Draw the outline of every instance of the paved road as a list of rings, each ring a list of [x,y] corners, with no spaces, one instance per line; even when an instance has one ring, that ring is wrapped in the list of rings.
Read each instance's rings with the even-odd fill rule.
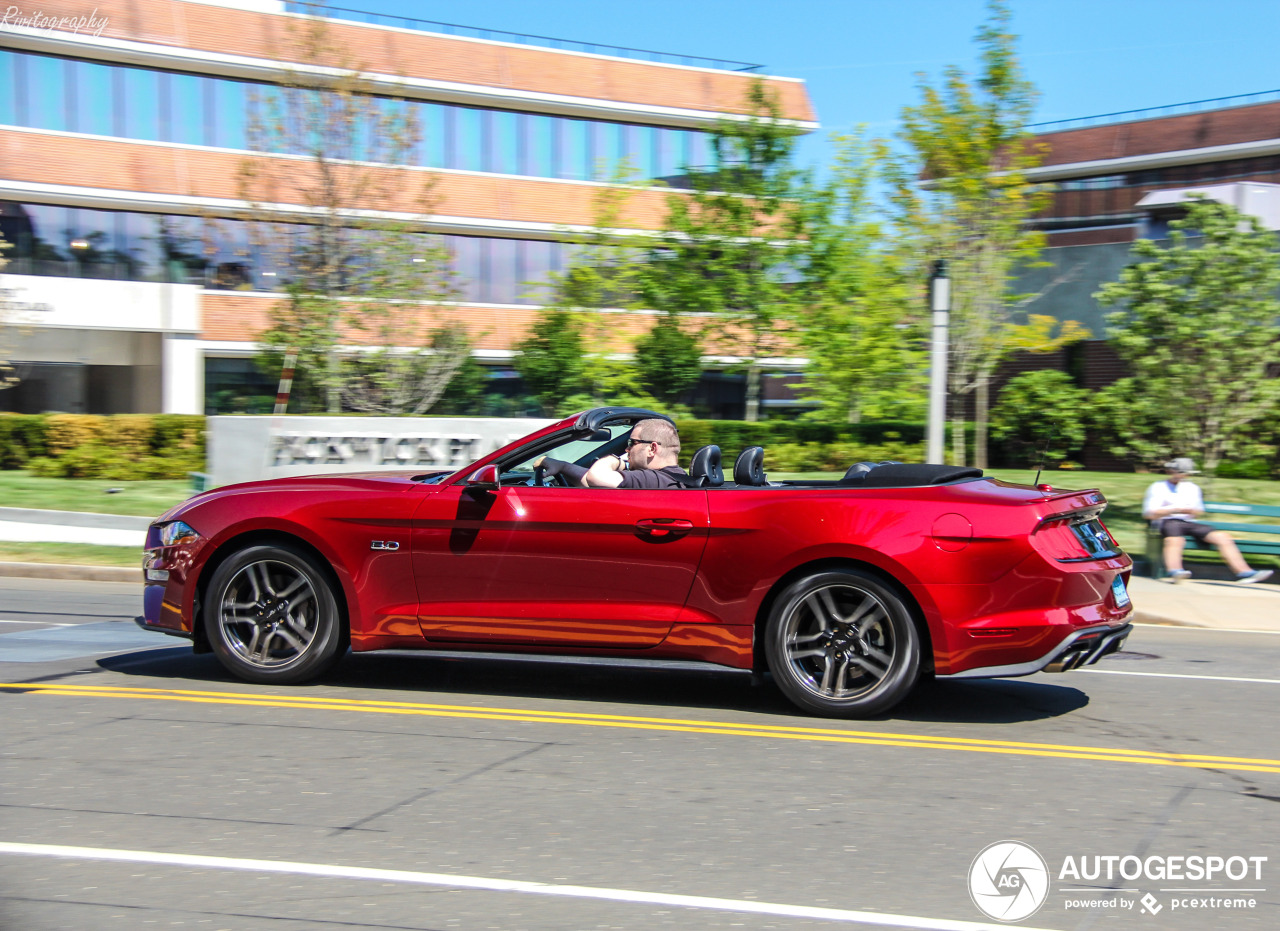
[[[1275,710],[1280,697],[1280,635],[1144,626],[1102,671],[1001,681],[933,684],[890,716],[865,722],[834,722],[797,715],[770,689],[741,674],[701,668],[394,654],[352,656],[324,683],[284,690],[229,680],[211,658],[133,628],[138,589],[132,585],[0,578],[0,681],[20,686],[0,689],[0,928],[30,930],[162,927],[229,929],[812,929],[855,927],[973,928],[988,921],[969,898],[969,869],[984,847],[1009,839],[1033,846],[1046,863],[1044,907],[1008,928],[1272,928],[1280,921],[1280,754]],[[1182,878],[1106,876],[1103,856],[1116,872],[1173,865]],[[1036,890],[1036,865],[989,874]],[[1221,857],[1217,876],[1195,880],[1191,859]]]

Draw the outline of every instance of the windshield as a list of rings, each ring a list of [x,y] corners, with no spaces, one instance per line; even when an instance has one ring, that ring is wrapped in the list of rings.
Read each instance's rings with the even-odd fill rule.
[[[500,463],[500,481],[501,485],[535,484],[535,464],[545,456],[587,467],[603,455],[621,453],[627,436],[633,425],[625,422],[607,425],[601,429],[609,432],[609,440],[573,438],[550,439],[550,445],[531,445],[517,452],[514,459]]]

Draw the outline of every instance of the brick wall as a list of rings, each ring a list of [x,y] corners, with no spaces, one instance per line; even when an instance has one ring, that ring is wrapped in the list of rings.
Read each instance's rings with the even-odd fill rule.
[[[252,187],[255,201],[306,204],[313,198],[309,190],[316,182],[316,167],[309,161],[180,148],[134,142],[95,140],[0,130],[0,177],[12,180],[153,194],[204,197],[240,201],[246,192],[236,178],[247,161],[259,165],[263,178]],[[546,180],[389,168],[360,170],[375,181],[360,207],[418,213],[428,204],[430,214],[560,225],[591,224],[597,186]],[[630,229],[660,229],[670,191],[636,191],[629,199],[618,222]]]
[[[254,341],[269,326],[271,309],[276,299],[259,294],[207,291],[201,295],[201,339],[220,341]],[[537,313],[534,308],[500,308],[477,306],[428,308],[427,312],[433,325],[456,321],[465,325],[475,341],[475,349],[489,351],[511,350],[526,334]],[[611,344],[600,348],[624,351],[636,337],[646,332],[656,318],[651,315],[621,313],[608,315],[601,338],[609,338]],[[347,330],[341,342],[352,345],[377,345],[382,341],[376,332]]]
[[[1050,166],[1105,159],[1109,159],[1280,138],[1280,102],[1228,109],[1043,134],[1036,138],[1048,147],[1044,164]]]
[[[332,21],[328,27],[333,44],[344,50],[349,60],[339,66],[366,72],[456,82],[464,84],[718,112],[740,112],[753,76],[730,72],[712,72],[637,61],[615,60],[526,46],[511,46]],[[102,37],[300,63],[298,18],[165,0],[43,0],[38,6],[46,16],[82,16],[95,7],[97,16],[108,20]],[[815,117],[802,82],[773,80],[785,117],[810,121]]]

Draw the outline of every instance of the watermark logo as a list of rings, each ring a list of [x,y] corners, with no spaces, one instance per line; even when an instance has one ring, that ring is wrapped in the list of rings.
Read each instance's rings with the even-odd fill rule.
[[[40,11],[26,12],[15,5],[9,5],[0,14],[0,25],[22,27],[49,32],[60,31],[67,31],[77,34],[90,34],[99,38],[110,20],[106,17],[99,17],[97,8],[87,15],[49,15]]]
[[[985,847],[975,858],[970,868],[968,879],[970,895],[975,905],[987,916],[999,921],[1019,921],[1031,916],[1043,906],[1049,892],[1050,876],[1046,862],[1034,848],[1016,841],[1002,841]]]
[[[1142,907],[1140,911],[1144,914],[1148,913],[1153,916],[1163,909],[1163,906],[1152,893],[1148,892],[1139,901]]]

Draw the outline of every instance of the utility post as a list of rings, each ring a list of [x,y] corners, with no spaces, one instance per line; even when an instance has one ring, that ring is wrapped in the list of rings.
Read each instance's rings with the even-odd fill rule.
[[[949,312],[950,306],[950,283],[946,260],[940,259],[934,263],[932,276],[930,280],[930,303],[932,314],[932,332],[931,365],[926,460],[930,463],[944,463],[944,430],[946,415]]]

